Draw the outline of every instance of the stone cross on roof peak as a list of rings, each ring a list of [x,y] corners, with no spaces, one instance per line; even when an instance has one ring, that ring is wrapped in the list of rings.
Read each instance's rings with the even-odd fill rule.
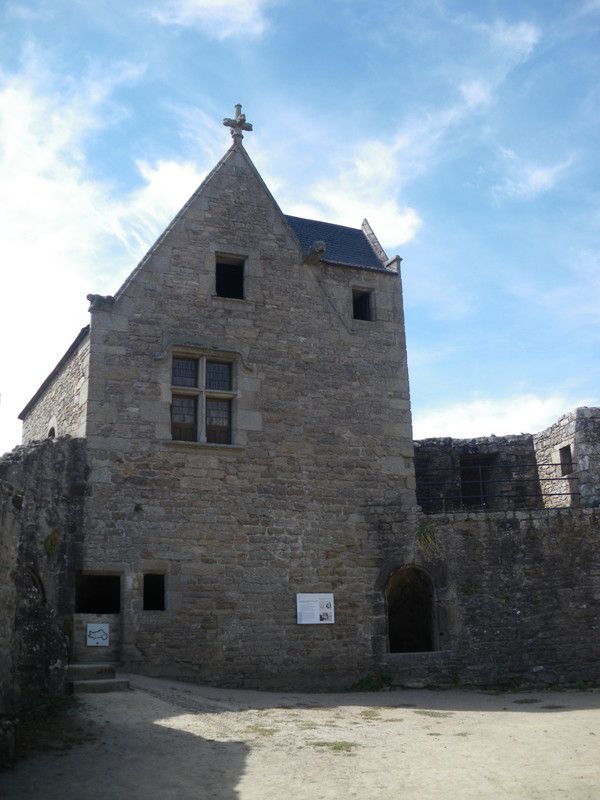
[[[253,127],[252,124],[247,123],[245,114],[241,114],[241,104],[235,104],[235,119],[225,118],[223,121],[224,126],[231,127],[231,137],[232,135],[235,144],[240,143],[243,136],[242,131],[252,131]]]

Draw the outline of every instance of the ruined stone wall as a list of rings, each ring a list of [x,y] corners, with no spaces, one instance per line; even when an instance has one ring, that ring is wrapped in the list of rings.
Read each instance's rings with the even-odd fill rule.
[[[240,156],[234,153],[228,167],[218,170],[205,194],[194,202],[109,310],[93,311],[88,435],[91,493],[86,500],[85,570],[119,572],[122,576],[122,657],[127,664],[147,671],[192,676],[202,681],[235,685],[340,685],[340,675],[356,676],[371,663],[371,597],[363,590],[375,581],[375,557],[369,540],[372,530],[371,505],[378,502],[402,511],[415,507],[411,429],[399,274],[332,266],[302,264],[299,246],[268,194]],[[183,351],[232,359],[235,391],[233,445],[178,443],[170,440],[171,365],[173,352]],[[336,625],[302,626],[296,625],[296,592],[334,592],[340,619]],[[215,296],[215,252],[246,256],[245,300]],[[167,610],[143,611],[142,582],[144,572],[166,573]],[[375,321],[352,319],[352,287],[374,290]]]
[[[600,408],[585,408],[577,408],[577,416],[574,457],[578,475],[580,505],[586,507],[600,507]]]
[[[89,335],[80,344],[78,348],[52,381],[23,420],[22,442],[26,444],[47,438],[51,428],[54,428],[56,437],[68,436],[79,437],[85,436],[89,366]]]
[[[374,613],[378,669],[393,676],[396,683],[408,685],[516,685],[594,683],[600,682],[600,510],[549,509],[511,512],[437,514],[419,518],[411,534],[403,520],[382,525],[379,536],[381,570]],[[394,569],[407,564],[421,565],[434,581],[438,652],[409,654],[387,652],[384,587]]]
[[[482,493],[480,508],[490,511],[509,510],[543,507],[532,436],[528,434],[500,437],[495,436],[470,439],[431,438],[415,442],[415,470],[418,502],[425,513],[461,510],[467,503],[461,478],[461,459],[467,459],[474,465],[481,463]],[[477,473],[466,476],[477,479]],[[478,488],[472,481],[469,488]]]
[[[575,457],[575,446],[577,411],[573,411],[561,417],[555,424],[534,435],[534,443],[542,490],[544,495],[544,505],[549,508],[555,508],[576,506],[580,505],[578,472]],[[560,450],[569,447],[573,461],[573,471],[563,475],[563,471],[561,467]]]
[[[73,573],[81,559],[83,496],[86,478],[84,444],[81,440],[59,439],[16,449],[0,459],[0,601],[0,702],[0,715],[13,716],[36,705],[42,699],[62,690],[67,653],[65,634],[73,607]]]

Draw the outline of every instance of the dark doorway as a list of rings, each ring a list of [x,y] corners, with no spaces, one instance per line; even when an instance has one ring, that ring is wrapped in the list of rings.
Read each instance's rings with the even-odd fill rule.
[[[393,574],[388,581],[386,596],[390,652],[424,652],[434,650],[434,614],[433,589],[430,579],[422,570],[412,567],[404,567]]]
[[[115,614],[120,613],[120,575],[113,575],[84,574],[76,576],[76,613]]]

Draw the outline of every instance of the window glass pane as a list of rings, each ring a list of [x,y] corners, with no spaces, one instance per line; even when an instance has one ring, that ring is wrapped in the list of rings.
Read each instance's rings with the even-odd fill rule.
[[[198,360],[185,358],[173,358],[172,385],[195,387],[197,386],[198,368]]]
[[[178,396],[174,395],[172,398],[171,415],[172,425],[172,438],[177,440],[192,441],[196,441],[196,417],[197,401],[195,397]]]
[[[207,442],[220,443],[231,443],[231,401],[211,398],[206,398],[206,436]]]
[[[231,364],[227,363],[213,362],[208,361],[206,365],[206,388],[212,390],[231,391]]]

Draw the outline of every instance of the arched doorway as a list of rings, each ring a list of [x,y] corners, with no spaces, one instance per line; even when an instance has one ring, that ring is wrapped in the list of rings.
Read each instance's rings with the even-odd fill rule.
[[[409,565],[398,570],[391,575],[386,586],[386,600],[389,646],[390,652],[426,652],[435,650],[434,600],[433,586],[429,576],[421,569]]]

